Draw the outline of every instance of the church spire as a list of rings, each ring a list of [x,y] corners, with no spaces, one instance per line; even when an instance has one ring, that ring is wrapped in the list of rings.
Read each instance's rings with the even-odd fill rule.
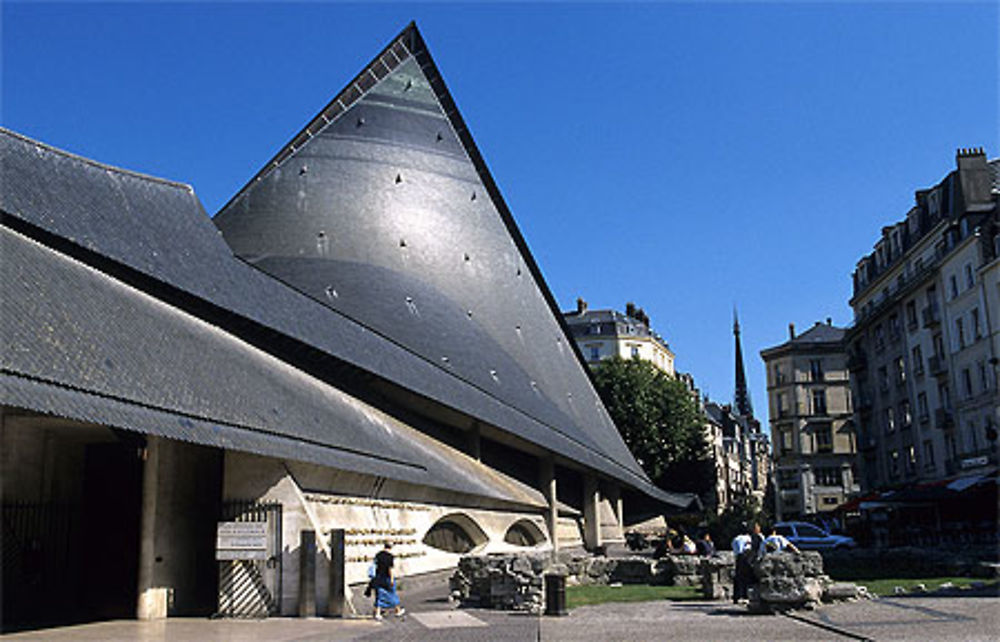
[[[737,413],[742,416],[749,417],[753,417],[753,412],[750,397],[748,392],[741,347],[740,334],[740,329],[737,312],[734,306],[734,320],[733,331],[735,339],[735,384],[734,407]]]

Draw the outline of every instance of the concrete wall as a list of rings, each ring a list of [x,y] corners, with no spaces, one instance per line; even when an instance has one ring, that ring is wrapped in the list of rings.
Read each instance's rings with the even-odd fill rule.
[[[478,553],[505,552],[525,549],[503,542],[508,528],[520,520],[528,520],[543,533],[547,532],[542,507],[508,508],[484,498],[475,507],[468,497],[445,491],[395,482],[371,476],[235,452],[226,452],[223,498],[279,502],[283,505],[282,597],[280,607],[282,615],[297,614],[299,599],[299,544],[301,531],[311,530],[317,533],[317,610],[326,613],[328,601],[329,533],[334,528],[346,529],[346,580],[348,584],[368,582],[367,569],[374,555],[387,540],[393,541],[398,573],[403,577],[456,567],[460,555],[439,550],[423,544],[422,539],[438,520],[460,515],[473,521],[485,536],[485,542],[474,550]],[[572,517],[562,517],[558,529],[560,543],[565,546],[580,545],[580,524]],[[546,542],[529,550],[550,550],[550,543]]]

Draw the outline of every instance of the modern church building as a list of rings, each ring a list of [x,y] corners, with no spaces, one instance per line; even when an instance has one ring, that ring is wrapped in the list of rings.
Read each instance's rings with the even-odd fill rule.
[[[3,624],[125,617],[257,613],[296,614],[304,602],[327,608],[330,531],[344,528],[347,584],[365,581],[369,560],[389,540],[406,577],[448,569],[463,552],[583,546],[592,549],[621,539],[625,514],[689,508],[696,499],[655,488],[630,454],[595,391],[583,360],[538,269],[415,26],[399,35],[212,219],[189,186],[117,169],[0,129],[2,412]],[[316,549],[316,587],[301,578],[302,558]],[[246,537],[224,540],[219,522],[255,524],[232,532]]]

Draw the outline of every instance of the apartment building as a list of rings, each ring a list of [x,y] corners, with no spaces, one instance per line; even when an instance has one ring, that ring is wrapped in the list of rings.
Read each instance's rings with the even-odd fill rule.
[[[780,520],[833,510],[859,489],[855,476],[856,442],[846,353],[844,347],[844,329],[835,327],[829,318],[825,323],[820,322],[797,336],[794,325],[790,324],[788,341],[760,352],[767,371],[769,413],[775,471],[775,514]]]
[[[1000,161],[988,161],[982,149],[962,149],[956,154],[956,168],[935,186],[915,192],[915,203],[902,220],[884,227],[872,253],[860,258],[854,273],[854,292],[850,301],[855,319],[845,336],[854,397],[861,480],[864,490],[887,488],[909,482],[938,480],[964,473],[985,472],[997,463],[997,433],[998,415],[996,326],[1000,320],[997,313],[998,197],[997,173]]]

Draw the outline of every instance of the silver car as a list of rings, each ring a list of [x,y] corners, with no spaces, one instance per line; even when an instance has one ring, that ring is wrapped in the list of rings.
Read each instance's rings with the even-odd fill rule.
[[[840,535],[833,535],[810,523],[794,521],[795,522],[780,522],[774,525],[776,532],[785,537],[800,550],[844,549],[856,547],[856,543],[853,538]]]

